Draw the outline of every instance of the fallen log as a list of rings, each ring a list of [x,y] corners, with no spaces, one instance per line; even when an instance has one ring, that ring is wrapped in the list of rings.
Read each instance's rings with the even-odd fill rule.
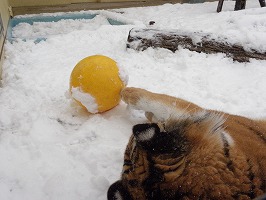
[[[241,45],[237,44],[231,44],[227,42],[226,38],[219,37],[217,41],[212,38],[210,34],[206,34],[199,32],[187,33],[189,32],[183,32],[176,30],[170,30],[166,31],[153,29],[140,29],[134,28],[130,30],[127,41],[127,47],[130,48],[143,51],[149,47],[158,48],[165,48],[175,52],[179,47],[191,50],[191,51],[202,52],[209,54],[214,53],[224,53],[228,56],[239,62],[248,62],[250,58],[262,60],[266,60],[266,52],[259,52],[253,49],[246,50]]]

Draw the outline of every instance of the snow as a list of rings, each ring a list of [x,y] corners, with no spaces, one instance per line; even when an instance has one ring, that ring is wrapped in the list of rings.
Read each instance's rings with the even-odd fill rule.
[[[81,87],[75,87],[77,88],[72,87],[71,89],[72,97],[78,101],[84,106],[85,106],[87,110],[91,113],[95,113],[94,114],[98,112],[98,105],[95,98],[88,93],[84,92]]]
[[[105,11],[94,11],[100,14],[92,20],[68,20],[51,23],[40,23],[30,26],[26,24],[20,24],[12,30],[14,35],[30,38],[45,36],[48,40],[37,43],[32,39],[25,41],[19,39],[12,43],[6,42],[2,86],[0,90],[0,155],[1,159],[0,172],[0,199],[16,200],[87,199],[99,200],[106,199],[106,192],[110,184],[119,179],[122,169],[124,149],[131,134],[131,129],[134,124],[146,122],[142,111],[130,110],[122,101],[117,107],[103,114],[90,114],[78,106],[65,95],[69,88],[69,77],[74,66],[82,59],[88,56],[98,54],[105,55],[113,59],[126,70],[129,77],[128,86],[139,87],[155,92],[168,94],[188,100],[206,108],[220,110],[235,114],[258,118],[266,117],[266,62],[253,59],[248,63],[238,63],[222,54],[208,54],[193,52],[185,49],[181,49],[174,53],[165,49],[151,49],[141,52],[126,48],[126,42],[129,30],[134,27],[165,29],[177,29],[181,31],[211,33],[215,39],[227,38],[228,41],[244,45],[246,49],[255,49],[262,52],[266,52],[266,8],[260,8],[258,0],[249,0],[247,4],[247,10],[233,12],[234,2],[225,1],[222,13],[216,13],[217,2],[198,4],[168,4],[153,7],[120,9]],[[121,21],[127,24],[122,26],[113,26],[106,22],[106,17]],[[150,26],[148,21],[155,21],[154,25]]]
[[[23,37],[29,38],[38,36],[39,37],[43,37],[49,35],[55,35],[62,34],[70,32],[74,30],[94,30],[103,25],[105,25],[109,24],[109,23],[106,18],[101,15],[97,15],[95,18],[91,19],[83,19],[75,20],[71,19],[65,20],[61,20],[55,23],[53,22],[45,22],[47,23],[39,22],[35,22],[31,25],[26,23],[21,23],[14,27],[13,31],[14,37]]]

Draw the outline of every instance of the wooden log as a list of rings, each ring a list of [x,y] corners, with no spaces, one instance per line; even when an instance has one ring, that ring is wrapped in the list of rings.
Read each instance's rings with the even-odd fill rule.
[[[127,47],[137,50],[144,50],[149,47],[158,48],[165,48],[175,52],[179,47],[191,50],[191,51],[202,52],[209,54],[212,53],[224,53],[228,56],[233,58],[233,60],[241,62],[248,62],[250,58],[261,60],[266,60],[266,52],[259,52],[253,49],[249,50],[246,50],[241,46],[237,44],[231,44],[226,41],[226,38],[219,37],[219,41],[215,41],[210,34],[206,34],[197,32],[190,33],[186,32],[182,32],[178,30],[169,30],[143,29],[133,28],[129,33],[127,41]]]

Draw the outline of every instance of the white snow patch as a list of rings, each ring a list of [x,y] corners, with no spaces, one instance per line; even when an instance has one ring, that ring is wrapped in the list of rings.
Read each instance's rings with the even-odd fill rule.
[[[117,64],[117,65],[119,69],[119,76],[125,87],[126,86],[127,86],[129,79],[128,73],[125,67],[121,67],[123,66]]]
[[[79,87],[75,87],[77,88],[72,87],[71,89],[72,97],[78,101],[84,106],[85,106],[87,110],[91,113],[97,113],[98,111],[98,105],[95,98],[89,94],[82,91],[83,90]]]

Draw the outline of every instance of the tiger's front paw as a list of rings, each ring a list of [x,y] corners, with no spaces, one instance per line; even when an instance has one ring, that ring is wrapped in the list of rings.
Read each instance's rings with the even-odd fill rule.
[[[128,88],[124,88],[121,93],[121,97],[123,101],[129,105],[134,106],[138,105],[137,104],[140,100],[144,94],[145,90],[139,88],[127,87]]]

